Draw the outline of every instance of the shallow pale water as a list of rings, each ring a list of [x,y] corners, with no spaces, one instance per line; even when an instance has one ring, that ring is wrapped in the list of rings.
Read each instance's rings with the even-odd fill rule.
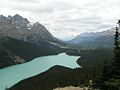
[[[33,60],[27,63],[16,65],[2,69],[0,69],[0,90],[5,90],[6,87],[10,87],[12,86],[18,82],[26,78],[39,74],[47,70],[51,67],[57,65],[59,65],[71,68],[75,68],[80,67],[76,62],[79,57],[77,56],[69,56],[64,53],[61,53],[63,54],[48,56],[40,57],[36,58]]]

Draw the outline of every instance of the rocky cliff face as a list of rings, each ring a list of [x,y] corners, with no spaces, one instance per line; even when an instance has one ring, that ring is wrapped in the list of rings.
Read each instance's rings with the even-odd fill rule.
[[[36,44],[38,45],[42,43],[46,43],[48,41],[46,40],[54,41],[55,39],[44,26],[37,22],[32,24],[25,18],[24,18],[21,16],[17,14],[13,16],[4,17],[6,16],[1,15],[0,18],[0,37],[4,37],[7,36],[17,39],[32,43],[32,44]]]

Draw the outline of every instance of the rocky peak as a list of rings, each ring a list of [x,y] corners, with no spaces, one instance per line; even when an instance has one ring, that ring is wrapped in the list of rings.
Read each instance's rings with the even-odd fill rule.
[[[21,16],[17,14],[15,15],[11,18],[13,23],[17,25],[21,25],[19,24],[24,25],[28,25],[26,24],[31,23],[25,18],[24,18]]]
[[[10,15],[6,18],[11,19],[13,17]]]
[[[40,29],[44,26],[42,25],[38,22],[37,22],[33,24],[31,29],[33,30],[37,29],[35,30],[42,30]]]
[[[18,20],[20,20],[24,18],[18,14],[17,14],[13,16],[13,19]]]
[[[10,26],[11,23],[12,25],[12,20],[7,18],[8,17],[6,17],[2,15],[0,15],[0,29],[4,28],[2,27]]]
[[[0,20],[4,19],[5,17],[6,16],[0,15]]]
[[[6,17],[2,15],[0,15],[0,27],[9,26],[10,24],[18,27],[27,27],[27,24],[30,23],[26,18],[24,18],[21,16],[17,14],[13,16],[13,17],[9,15],[10,16]]]
[[[21,16],[17,14],[13,16],[8,15],[10,16],[6,17],[2,15],[0,17],[1,21],[0,22],[0,37],[8,36],[13,38],[21,40],[32,43],[39,44],[44,41],[44,42],[48,40],[54,41],[54,38],[50,32],[42,25],[38,22],[37,22],[33,24],[32,24],[25,18],[24,18]]]
[[[38,22],[37,22],[32,25],[36,26],[40,26],[42,25]]]

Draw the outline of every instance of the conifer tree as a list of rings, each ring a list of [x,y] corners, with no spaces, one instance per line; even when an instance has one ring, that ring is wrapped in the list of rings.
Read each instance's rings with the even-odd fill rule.
[[[107,63],[106,61],[103,67],[102,71],[99,76],[100,77],[97,77],[94,81],[93,87],[99,88],[101,90],[120,90],[120,49],[119,45],[120,45],[119,41],[119,37],[120,33],[119,34],[120,23],[120,19],[118,22],[119,27],[116,27],[115,35],[114,42],[115,42],[114,45],[115,45],[114,52],[114,58],[112,63],[110,64],[112,65],[107,65]]]
[[[106,88],[106,90],[120,90],[120,44],[119,39],[120,33],[119,33],[120,25],[120,21],[119,19],[118,24],[119,26],[117,27],[116,28],[114,42],[115,47],[114,48],[114,56],[113,63],[112,61],[110,68],[111,66],[111,72],[109,74],[111,75],[107,76],[106,77],[106,78],[109,77],[109,79],[104,81],[104,85]],[[106,69],[107,71],[107,68]]]
[[[119,48],[120,43],[119,38],[120,34],[118,30],[119,30],[120,27],[120,19],[118,22],[119,28],[117,27],[116,26],[115,39],[115,43],[114,56],[114,61],[112,62],[113,72],[115,78],[118,77],[120,77],[120,46]]]

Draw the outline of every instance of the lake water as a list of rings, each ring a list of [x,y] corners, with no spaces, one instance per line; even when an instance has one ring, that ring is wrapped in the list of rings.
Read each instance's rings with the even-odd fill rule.
[[[76,62],[79,57],[77,56],[69,56],[64,53],[61,53],[63,54],[49,56],[45,56],[36,58],[33,60],[29,62],[22,64],[12,66],[2,69],[0,69],[0,90],[5,90],[5,87],[10,87],[22,80],[29,77],[39,74],[47,70],[51,67],[56,66],[54,65],[59,65],[71,68],[75,68],[80,67]]]

